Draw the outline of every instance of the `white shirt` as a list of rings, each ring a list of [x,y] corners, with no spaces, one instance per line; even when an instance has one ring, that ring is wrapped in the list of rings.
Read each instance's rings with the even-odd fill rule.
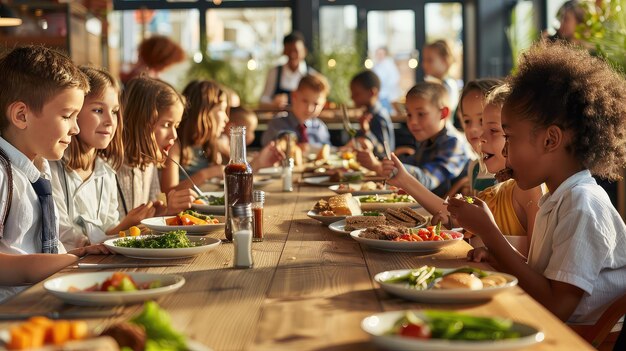
[[[9,254],[25,254],[40,253],[42,249],[41,235],[42,211],[37,195],[32,184],[42,177],[50,180],[50,169],[47,161],[41,159],[40,171],[25,155],[0,136],[0,147],[9,159],[11,164],[13,184],[12,200],[9,214],[5,223],[0,224],[0,253]],[[8,199],[8,175],[4,167],[0,167],[0,214],[4,214]],[[10,287],[0,287],[0,301],[12,296],[25,289],[27,287]],[[66,253],[65,249],[59,240],[58,253]],[[56,221],[58,230],[59,217],[55,210]],[[0,218],[0,222],[2,222],[4,218]]]
[[[118,210],[120,219],[126,216],[128,211],[148,202],[157,200],[157,196],[161,193],[158,172],[154,164],[149,164],[143,172],[138,168],[132,168],[126,165],[121,166],[117,173],[118,183],[121,194],[118,191]]]
[[[296,90],[301,79],[309,73],[308,69],[312,72],[314,72],[313,68],[308,68],[305,62],[301,61],[296,71],[292,71],[286,64],[282,65],[281,79],[278,85],[283,89],[289,91],[294,91]],[[264,90],[261,99],[261,103],[272,103],[274,95],[278,73],[278,67],[273,67],[268,73]]]
[[[535,221],[528,259],[529,266],[549,279],[574,285],[584,291],[582,299],[568,322],[572,324],[594,324],[609,305],[626,292],[626,226],[604,190],[596,184],[589,171],[585,170],[572,175],[553,192],[545,194],[539,202],[540,208]]]
[[[372,71],[378,76],[381,84],[379,94],[379,98],[388,100],[390,103],[396,100],[401,96],[399,82],[400,84],[400,73],[392,57],[387,57],[373,65]]]
[[[66,249],[70,249],[100,243],[110,238],[105,232],[119,224],[118,201],[118,195],[114,170],[101,158],[97,156],[93,172],[85,182],[75,170],[67,171],[62,161],[51,162],[51,169],[54,200],[61,219],[59,225],[60,238]]]

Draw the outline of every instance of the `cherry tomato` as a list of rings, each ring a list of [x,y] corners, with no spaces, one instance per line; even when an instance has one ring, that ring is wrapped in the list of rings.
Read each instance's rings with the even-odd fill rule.
[[[431,336],[431,332],[429,326],[425,324],[423,325],[419,325],[408,323],[407,325],[403,325],[398,333],[402,336],[423,339],[429,339]]]

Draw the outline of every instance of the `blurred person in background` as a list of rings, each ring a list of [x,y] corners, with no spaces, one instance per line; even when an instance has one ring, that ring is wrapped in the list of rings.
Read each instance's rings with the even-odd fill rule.
[[[375,53],[375,63],[372,70],[380,78],[380,88],[378,96],[380,102],[390,115],[395,114],[392,107],[391,103],[397,100],[401,95],[399,86],[400,80],[400,74],[393,58],[388,55],[388,49],[385,47],[379,47]]]
[[[559,40],[562,40],[567,42],[571,42],[575,41],[575,33],[577,25],[584,21],[585,12],[584,8],[579,0],[567,0],[558,10],[556,16],[560,24],[554,35],[549,36],[544,32],[546,39],[552,42]]]
[[[171,66],[185,60],[186,55],[183,49],[176,43],[167,37],[158,35],[154,35],[141,42],[138,48],[138,59],[129,72],[124,72],[120,74],[122,82],[125,84],[131,79],[144,73],[153,78],[159,78],[159,74]]]
[[[291,92],[296,90],[301,79],[308,74],[313,74],[317,73],[314,69],[307,65],[305,58],[307,54],[307,50],[304,42],[304,38],[302,34],[298,32],[293,32],[284,37],[283,42],[283,55],[287,57],[287,62],[283,65],[277,66],[270,70],[268,74],[265,86],[260,102],[261,107],[283,109],[291,102]]]

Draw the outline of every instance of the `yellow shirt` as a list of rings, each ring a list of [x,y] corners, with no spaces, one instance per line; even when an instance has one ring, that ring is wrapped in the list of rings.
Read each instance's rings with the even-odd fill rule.
[[[514,209],[512,196],[515,185],[515,181],[512,179],[487,188],[476,196],[484,201],[485,201],[489,208],[493,214],[496,223],[504,235],[515,236],[525,236],[528,234],[517,217]]]

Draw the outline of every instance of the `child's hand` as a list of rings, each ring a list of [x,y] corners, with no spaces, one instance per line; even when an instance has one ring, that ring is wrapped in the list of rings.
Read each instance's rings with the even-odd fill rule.
[[[450,230],[454,227],[454,223],[451,218],[449,213],[444,213],[441,211],[439,211],[431,217],[431,225],[436,225],[441,222],[443,227]]]
[[[397,157],[395,153],[391,153],[391,160],[384,159],[382,162],[383,174],[381,175],[390,179],[386,182],[394,186],[400,187],[410,175],[402,163]]]
[[[356,151],[357,161],[359,164],[366,168],[375,171],[379,176],[382,172],[382,165],[380,161],[378,161],[370,150],[362,151],[358,150],[360,151]]]
[[[277,107],[278,108],[284,108],[288,103],[288,95],[283,93],[284,94],[278,94],[274,96],[273,101],[273,105]]]
[[[261,168],[270,167],[283,160],[286,156],[284,152],[277,147],[275,142],[272,141],[262,149],[253,162],[254,166],[253,169],[257,170]]]
[[[120,227],[127,228],[131,226],[139,224],[140,221],[146,218],[154,217],[155,215],[156,209],[153,202],[148,202],[147,204],[143,204],[129,211],[127,215],[123,219],[120,223]]]
[[[479,247],[468,251],[467,258],[468,261],[479,262],[489,261],[490,256],[487,248],[483,246],[484,247]]]
[[[373,117],[371,113],[365,113],[360,117],[359,121],[361,129],[364,133],[366,133],[370,131],[370,121],[371,121]]]
[[[168,193],[167,198],[167,207],[165,213],[172,215],[176,214],[191,207],[192,203],[198,196],[193,190],[189,189],[182,189],[180,190],[172,190]]]
[[[473,233],[481,237],[486,234],[499,231],[492,214],[485,202],[475,197],[454,197],[449,199],[447,208],[453,220],[455,220],[460,226]],[[472,203],[468,203],[469,199],[471,199]]]
[[[68,250],[68,254],[72,254],[78,257],[82,257],[88,255],[88,254],[95,255],[112,254],[112,252],[102,244],[98,244],[94,245],[83,247],[76,248],[69,251]]]

